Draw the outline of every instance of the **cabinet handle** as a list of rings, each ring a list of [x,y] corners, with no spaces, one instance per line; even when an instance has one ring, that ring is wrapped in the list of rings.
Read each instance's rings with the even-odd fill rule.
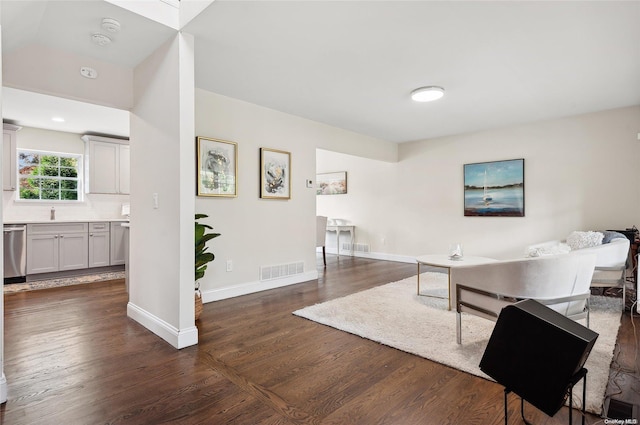
[[[89,234],[90,237],[93,237],[93,234]]]
[[[54,239],[55,237],[57,240],[58,236],[59,235],[54,235]]]

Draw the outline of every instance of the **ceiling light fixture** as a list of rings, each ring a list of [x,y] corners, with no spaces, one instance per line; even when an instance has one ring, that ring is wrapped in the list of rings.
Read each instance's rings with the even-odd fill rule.
[[[102,21],[101,27],[106,31],[112,33],[116,33],[120,31],[121,27],[120,23],[116,19],[110,18],[104,18]]]
[[[440,99],[444,96],[444,88],[437,86],[427,86],[416,89],[411,92],[411,97],[414,101],[421,102],[428,102]]]
[[[61,123],[66,121],[65,120],[63,117],[55,116],[51,118],[52,121]]]
[[[92,41],[96,44],[100,46],[105,46],[111,43],[111,38],[103,34],[99,33],[93,33],[91,37]]]

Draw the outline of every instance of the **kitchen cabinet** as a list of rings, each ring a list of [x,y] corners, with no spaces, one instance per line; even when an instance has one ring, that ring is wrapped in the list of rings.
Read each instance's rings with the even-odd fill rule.
[[[88,223],[62,223],[58,224],[27,224],[27,274],[33,274],[81,269],[88,267]]]
[[[85,192],[90,193],[113,194],[129,194],[130,166],[130,156],[129,141],[106,137],[85,135],[82,138],[85,143]]]
[[[101,267],[110,265],[110,222],[101,222],[99,223],[89,223],[88,252],[88,267]]]
[[[126,260],[128,240],[126,235],[127,229],[123,227],[121,222],[111,222],[110,233],[110,265],[120,265],[125,264]]]
[[[119,189],[120,193],[125,194],[130,194],[130,149],[129,145],[120,144],[119,147],[119,164],[118,169],[119,175],[118,179],[119,183]]]
[[[3,190],[8,191],[15,191],[16,189],[17,169],[16,171],[17,163],[17,132],[22,128],[11,124],[3,123],[3,157],[2,161],[3,171]]]

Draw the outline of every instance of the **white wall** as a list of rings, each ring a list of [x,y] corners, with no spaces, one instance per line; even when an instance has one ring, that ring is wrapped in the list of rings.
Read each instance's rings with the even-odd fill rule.
[[[2,298],[0,304],[0,403],[5,403],[7,400],[7,382],[4,370],[4,297],[3,288],[0,292]],[[2,111],[2,82],[3,78],[2,53],[2,46],[1,39],[2,29],[0,25],[0,116]],[[4,207],[0,211],[0,221],[4,222]],[[0,272],[4,277],[4,264],[0,264]],[[4,244],[0,249],[0,253],[4,257]],[[0,164],[3,164],[3,153],[0,153]]]
[[[307,126],[309,131],[323,135],[315,140],[316,147],[328,150],[366,158],[388,162],[397,162],[398,158],[398,144],[390,142],[319,123],[307,120]]]
[[[181,348],[197,343],[197,330],[194,324],[194,256],[193,233],[195,180],[194,149],[194,108],[193,38],[183,34],[178,34],[139,65],[134,72],[135,105],[131,115],[131,181],[130,276],[128,315],[176,347]],[[154,207],[154,194],[157,194],[158,206]]]
[[[196,212],[210,215],[203,222],[212,225],[222,236],[211,241],[209,250],[216,255],[216,260],[209,264],[207,272],[201,282],[203,300],[207,302],[317,278],[315,239],[316,196],[314,188],[307,188],[305,182],[308,178],[315,181],[316,147],[330,145],[335,147],[338,141],[346,146],[352,144],[351,150],[389,159],[397,157],[397,146],[389,143],[202,90],[196,90],[196,135],[232,141],[238,143],[238,196],[234,198],[196,197]],[[261,147],[291,152],[291,200],[259,199],[259,160]],[[274,280],[260,280],[260,267],[286,264],[304,261],[304,270],[302,274]],[[232,260],[233,269],[230,273],[226,271],[227,260]]]
[[[17,192],[3,191],[4,222],[11,222],[41,220],[46,221],[50,219],[50,208],[55,205],[57,220],[92,219],[122,219],[121,210],[122,203],[129,203],[129,195],[84,194],[84,202],[79,203],[59,202],[54,203],[50,202],[16,201]],[[17,149],[32,149],[65,153],[84,154],[85,147],[80,134],[61,132],[28,127],[23,127],[17,134]]]
[[[222,198],[200,197],[196,198],[196,212],[210,215],[201,222],[212,225],[222,236],[211,241],[208,249],[216,255],[216,260],[209,264],[206,274],[200,282],[204,302],[313,279],[317,277],[315,251],[315,197],[313,189],[306,188],[305,179],[315,179],[315,141],[322,133],[313,130],[315,123],[272,110],[198,89],[196,93],[196,135],[232,141],[238,143],[238,196],[234,198]],[[291,152],[291,200],[260,199],[259,195],[260,186],[259,160],[261,147]],[[260,282],[260,267],[293,263],[304,262],[304,273],[298,276]],[[226,272],[226,260],[233,261],[233,271]]]
[[[481,255],[508,258],[522,255],[526,245],[550,239],[563,238],[573,230],[622,229],[640,224],[640,169],[637,165],[640,149],[637,134],[640,130],[640,106],[632,107],[507,128],[410,143],[400,144],[399,163],[391,164],[325,151],[318,151],[318,172],[348,171],[348,195],[318,196],[317,213],[331,217],[350,219],[356,226],[356,242],[371,244],[372,256],[391,258],[404,257],[408,262],[415,255],[446,252],[450,242],[463,242],[466,255]],[[525,218],[463,217],[463,163],[525,158]]]

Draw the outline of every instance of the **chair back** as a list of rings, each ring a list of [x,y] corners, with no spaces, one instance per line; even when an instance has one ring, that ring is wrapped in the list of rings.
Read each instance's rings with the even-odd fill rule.
[[[316,247],[321,247],[325,246],[326,233],[327,223],[327,216],[316,216]]]
[[[450,271],[452,290],[452,298],[456,296],[455,285],[459,284],[515,299],[524,299],[529,298],[550,302],[557,299],[584,294],[585,300],[560,303],[550,307],[566,315],[571,315],[575,312],[583,310],[586,300],[594,270],[596,255],[591,253],[569,255],[565,254],[541,257],[501,261],[486,264],[454,267]],[[504,306],[491,300],[485,300],[488,309],[497,312]]]
[[[596,267],[625,267],[627,261],[629,256],[630,242],[627,238],[617,238],[608,243],[599,245],[593,247],[585,248],[573,251],[571,252],[580,253],[588,253],[592,252],[596,254]]]

